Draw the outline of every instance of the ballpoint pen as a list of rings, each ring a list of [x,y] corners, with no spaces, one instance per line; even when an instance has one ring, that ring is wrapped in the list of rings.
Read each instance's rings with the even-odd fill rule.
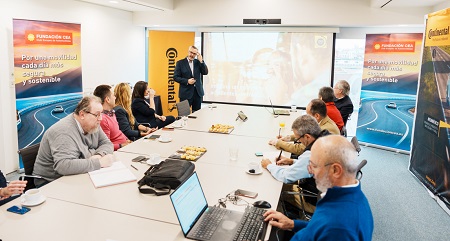
[[[131,165],[130,165],[132,168],[138,171],[138,170],[135,166]]]
[[[276,160],[277,161],[279,161],[281,157],[283,149],[282,151],[281,149],[279,155]]]

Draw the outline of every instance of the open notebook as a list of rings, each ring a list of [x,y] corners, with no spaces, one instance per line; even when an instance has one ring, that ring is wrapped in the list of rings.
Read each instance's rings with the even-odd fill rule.
[[[113,185],[127,182],[136,181],[137,179],[131,171],[120,161],[116,161],[109,167],[100,169],[95,171],[89,172],[89,175],[93,183],[96,188]]]

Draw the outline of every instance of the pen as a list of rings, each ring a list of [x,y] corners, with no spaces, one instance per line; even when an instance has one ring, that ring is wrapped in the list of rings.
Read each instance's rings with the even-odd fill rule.
[[[276,160],[276,161],[280,160],[282,153],[283,149],[282,151],[281,149],[278,157]]]
[[[138,171],[138,170],[135,166],[131,165],[130,165],[132,168]]]

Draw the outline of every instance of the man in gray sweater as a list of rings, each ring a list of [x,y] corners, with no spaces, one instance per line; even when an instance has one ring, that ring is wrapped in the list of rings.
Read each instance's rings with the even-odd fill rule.
[[[45,179],[35,179],[35,185],[41,186],[58,178],[64,175],[70,175],[86,173],[92,171],[105,167],[111,166],[114,161],[113,150],[113,145],[99,126],[102,118],[101,113],[103,109],[100,98],[94,96],[89,96],[83,98],[78,104],[73,114],[67,116],[49,128],[45,133],[42,139],[34,167],[33,174],[43,177]]]

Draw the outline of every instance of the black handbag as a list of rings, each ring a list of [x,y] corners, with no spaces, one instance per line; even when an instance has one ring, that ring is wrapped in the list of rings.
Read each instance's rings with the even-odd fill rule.
[[[145,173],[144,177],[138,181],[139,189],[140,193],[150,194],[154,194],[158,196],[163,195],[169,194],[172,189],[175,189],[189,177],[193,173],[195,166],[192,162],[184,160],[177,160],[167,159],[160,163],[149,168]]]

